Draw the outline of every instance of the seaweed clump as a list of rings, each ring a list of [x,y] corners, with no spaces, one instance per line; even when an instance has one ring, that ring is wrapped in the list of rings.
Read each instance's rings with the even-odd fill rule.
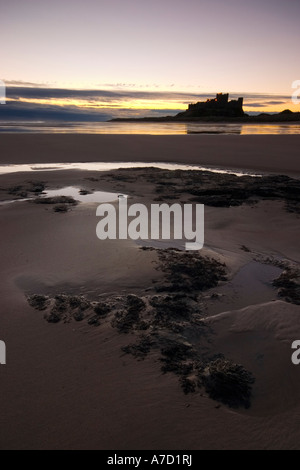
[[[251,406],[252,386],[255,380],[252,374],[241,365],[225,359],[220,358],[211,362],[210,362],[199,371],[199,381],[204,387],[210,398],[223,403],[233,408],[237,408],[243,406],[247,409]]]
[[[273,281],[273,285],[278,288],[278,295],[284,298],[288,302],[298,305],[300,305],[300,273],[297,269],[287,268],[281,274],[278,278]]]
[[[50,301],[48,297],[43,295],[33,294],[35,295],[28,296],[27,299],[29,305],[37,310],[41,310],[39,311],[45,310],[48,306]]]
[[[203,291],[217,286],[220,281],[226,280],[226,265],[214,259],[198,254],[182,252],[172,249],[159,251],[160,264],[158,268],[165,273],[165,278],[167,283],[156,288],[157,291],[182,292],[186,292]]]
[[[154,344],[154,343],[153,339],[149,336],[142,334],[144,335],[141,335],[138,342],[137,343],[133,343],[123,347],[122,350],[125,354],[130,354],[132,355],[139,360],[144,360],[145,358],[149,353]]]
[[[34,203],[39,204],[47,205],[47,204],[51,205],[58,204],[67,204],[75,206],[79,203],[72,197],[70,196],[55,196],[53,197],[38,197],[33,200]]]
[[[112,326],[116,328],[123,333],[127,333],[135,328],[139,329],[139,326],[141,322],[140,313],[145,309],[146,305],[144,301],[139,297],[135,295],[131,294],[127,296],[126,305],[126,310],[116,313],[114,320],[112,322]]]

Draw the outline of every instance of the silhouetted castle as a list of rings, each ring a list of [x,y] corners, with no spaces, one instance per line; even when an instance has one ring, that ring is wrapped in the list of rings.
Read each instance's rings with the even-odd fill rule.
[[[184,112],[177,114],[176,117],[185,118],[189,118],[211,116],[238,117],[244,116],[243,105],[243,98],[241,97],[237,100],[233,100],[229,101],[229,94],[218,93],[214,99],[209,99],[205,102],[198,102],[193,104],[189,104],[188,109]]]

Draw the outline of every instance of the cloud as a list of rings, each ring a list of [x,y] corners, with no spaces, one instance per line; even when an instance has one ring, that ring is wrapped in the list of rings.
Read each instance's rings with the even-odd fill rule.
[[[119,117],[124,118],[135,118],[151,116],[156,116],[173,115],[178,113],[180,109],[176,110],[162,109],[158,110],[140,109],[115,109],[110,107],[104,108],[100,110],[91,108],[82,108],[75,106],[70,106],[48,105],[16,101],[10,101],[4,106],[0,106],[0,121],[19,121],[23,120],[32,121],[41,121],[96,122],[100,122],[107,121],[111,119]]]
[[[168,101],[179,101],[183,104],[187,104],[193,102],[200,101],[215,97],[215,93],[191,93],[176,91],[142,91],[122,89],[121,86],[126,86],[123,84],[110,84],[116,88],[111,90],[97,89],[81,89],[51,88],[40,85],[30,87],[29,82],[21,82],[23,86],[8,86],[7,87],[7,98],[18,99],[24,98],[31,99],[56,99],[99,100],[99,99],[108,101],[118,99],[127,99],[154,100],[156,99]],[[254,100],[260,104],[282,104],[291,99],[291,95],[280,95],[241,93],[231,93],[229,99],[236,99],[240,96],[244,96],[244,102],[247,106],[251,105],[251,101]],[[118,85],[120,85],[120,89],[116,89]],[[25,87],[24,83],[29,84]],[[8,85],[10,82],[4,82]]]
[[[53,105],[43,105],[34,103],[21,103],[17,101],[11,101],[4,106],[0,106],[0,120],[49,120],[62,121],[66,120],[71,121],[105,121],[112,118],[112,114],[108,112],[92,112],[89,110],[81,109],[74,107],[64,107]]]
[[[264,108],[273,105],[281,105],[287,103],[288,100],[289,102],[288,98],[285,100],[271,100],[259,102],[251,102],[251,101],[246,103],[246,107]]]
[[[109,90],[97,89],[87,90],[59,88],[49,88],[41,85],[29,86],[29,82],[20,82],[23,86],[6,86],[7,105],[0,107],[0,120],[25,119],[38,120],[103,121],[116,117],[135,117],[175,115],[190,103],[215,97],[215,93],[190,93],[174,91],[141,91],[125,89],[113,89]],[[244,104],[245,108],[261,109],[271,105],[280,105],[290,101],[290,96],[242,93],[236,94],[232,93],[229,98],[235,99],[239,96],[245,96]],[[135,100],[135,107],[130,106]],[[153,109],[156,105],[158,109]]]
[[[198,100],[208,96],[188,93],[174,92],[162,92],[122,90],[87,90],[73,89],[51,88],[42,87],[38,88],[22,87],[7,87],[7,97],[15,99],[23,98],[38,99],[108,99],[113,99],[117,98],[122,99],[146,99],[151,100],[156,99],[175,100],[184,100],[190,102],[190,100]]]
[[[261,103],[257,103],[253,102],[255,103],[247,103],[246,107],[249,108],[247,107],[259,108],[263,108],[267,105]]]
[[[5,84],[9,86],[32,87],[45,87],[48,85],[44,83],[29,82],[18,80],[3,80]]]
[[[277,100],[278,101],[274,100],[272,101],[268,101],[267,104],[270,105],[278,105],[285,104],[287,100],[283,100],[285,101],[281,100],[282,101]]]
[[[291,99],[291,95],[281,95],[275,94],[277,95],[265,93],[250,93],[244,92],[246,93],[238,93],[240,94],[232,93],[230,96],[235,99],[239,96],[243,96],[245,101],[246,100],[250,100],[254,99],[262,101],[279,100],[285,102]]]

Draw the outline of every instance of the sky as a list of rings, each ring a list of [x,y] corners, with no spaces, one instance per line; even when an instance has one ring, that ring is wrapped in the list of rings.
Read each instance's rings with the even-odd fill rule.
[[[300,0],[76,0],[0,0],[1,29],[0,34],[1,46],[0,78],[6,85],[7,104],[6,111],[8,115],[49,112],[70,114],[79,112],[92,119],[130,115],[150,115],[172,114],[187,107],[188,103],[212,97],[218,92],[229,92],[232,98],[245,96],[245,111],[280,111],[287,108],[297,111],[299,107],[291,103],[292,83],[300,78],[300,66],[298,49],[300,42]],[[1,106],[1,116],[5,112]]]

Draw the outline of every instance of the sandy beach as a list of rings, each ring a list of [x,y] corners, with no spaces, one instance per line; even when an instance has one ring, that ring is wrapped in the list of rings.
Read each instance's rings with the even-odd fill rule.
[[[106,171],[40,171],[0,175],[1,248],[0,253],[1,286],[0,337],[7,346],[7,366],[0,366],[1,402],[0,449],[170,449],[299,449],[300,367],[291,363],[291,342],[300,339],[299,306],[299,188],[299,136],[171,136],[45,135],[4,134],[0,137],[0,164],[131,161],[188,163],[216,167],[271,173],[276,177],[255,186],[248,179],[240,192],[240,181],[210,174],[206,178],[163,170],[143,169]],[[41,191],[72,186],[89,191],[106,191],[129,195],[129,201],[149,205],[154,201],[184,203],[203,199],[205,206],[205,241],[203,250],[193,257],[183,252],[163,250],[164,245],[153,246],[128,240],[99,240],[96,236],[96,203],[71,205],[67,212],[54,212],[55,204],[34,204]],[[250,407],[229,405],[210,396],[203,377],[208,366],[217,358],[239,364],[254,377]],[[34,308],[28,299],[36,294],[46,299],[42,309]],[[204,287],[195,284],[200,267],[206,270],[203,279],[211,281]],[[176,291],[175,272],[180,275],[181,292]],[[180,274],[180,259],[184,266],[189,266],[188,274]],[[223,192],[217,201],[212,194],[222,187]],[[231,194],[229,203],[221,205],[226,193]],[[168,355],[173,349],[179,358],[170,360]],[[2,203],[26,197],[31,201]],[[57,322],[50,321],[53,304]],[[289,278],[281,279],[282,272],[288,272]],[[108,310],[98,315],[96,307]],[[275,179],[280,174],[291,179]],[[176,303],[182,307],[178,314]]]

